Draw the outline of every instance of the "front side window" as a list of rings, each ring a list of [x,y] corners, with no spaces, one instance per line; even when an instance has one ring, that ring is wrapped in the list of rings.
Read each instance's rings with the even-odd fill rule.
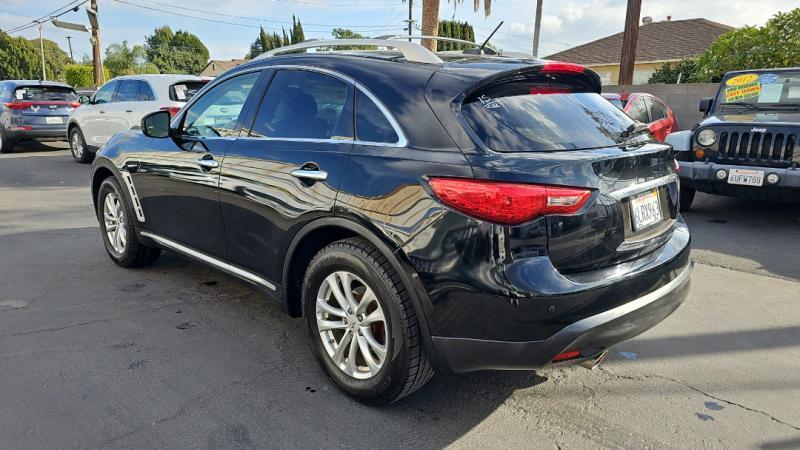
[[[136,80],[122,80],[119,87],[116,92],[114,98],[114,102],[134,102],[138,100],[139,94],[139,82]]]
[[[95,93],[93,101],[96,104],[109,103],[111,102],[118,83],[120,81],[115,80],[107,83],[103,86]]]
[[[356,139],[363,142],[382,143],[392,144],[397,143],[399,139],[397,134],[384,114],[372,100],[366,95],[359,91],[356,95]]]
[[[320,139],[353,140],[353,117],[348,84],[341,80],[321,73],[303,70],[280,70],[274,77],[255,119],[251,132],[252,136],[295,139]]]
[[[185,115],[181,130],[186,135],[192,136],[223,137],[232,136],[237,130],[237,123],[245,103],[260,74],[259,72],[253,72],[229,79],[210,89],[191,106]]]

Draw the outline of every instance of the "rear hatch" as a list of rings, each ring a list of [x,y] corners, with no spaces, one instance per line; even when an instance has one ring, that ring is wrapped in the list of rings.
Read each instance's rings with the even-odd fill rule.
[[[34,85],[30,86],[18,86],[13,93],[13,101],[3,104],[13,112],[13,121],[15,125],[22,127],[31,127],[31,129],[63,128],[71,111],[79,106],[78,96],[72,88],[64,86],[52,85]]]
[[[210,80],[205,79],[201,80],[189,80],[181,81],[171,85],[169,88],[169,97],[170,101],[185,104],[201,90]],[[172,117],[176,115],[182,106],[174,105],[172,106],[160,108],[169,112]]]
[[[563,273],[574,273],[599,268],[640,257],[663,245],[670,238],[677,216],[678,189],[672,147],[655,143],[646,127],[635,122],[599,94],[600,87],[597,75],[579,66],[560,63],[547,64],[493,76],[467,92],[459,109],[465,128],[483,148],[482,152],[467,155],[478,179],[562,188],[576,188],[589,193],[585,202],[575,204],[576,208],[564,208],[561,202],[570,201],[567,197],[547,197],[544,202],[553,203],[555,207],[543,210],[547,230],[548,254],[554,266]]]

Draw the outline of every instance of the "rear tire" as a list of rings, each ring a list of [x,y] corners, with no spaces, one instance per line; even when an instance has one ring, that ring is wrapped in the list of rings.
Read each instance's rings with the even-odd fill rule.
[[[335,242],[325,247],[312,259],[305,276],[302,291],[303,309],[312,350],[323,369],[338,388],[358,401],[370,405],[380,405],[394,402],[414,392],[426,384],[434,373],[422,345],[419,325],[413,304],[400,278],[388,260],[376,249],[363,239],[353,238]]]
[[[151,265],[160,255],[161,249],[146,246],[140,243],[137,237],[137,225],[134,213],[121,187],[114,177],[108,177],[102,183],[98,192],[96,211],[101,230],[102,238],[109,257],[117,264],[123,267],[130,268]]]
[[[69,136],[69,141],[71,153],[74,160],[79,163],[86,164],[92,162],[95,154],[89,151],[82,133],[78,126],[75,126],[70,129]]]
[[[685,186],[680,186],[680,195],[679,210],[682,212],[686,212],[690,210],[693,201],[696,193],[695,189]]]
[[[7,138],[6,133],[0,125],[0,153],[12,153],[14,149],[15,143],[11,140]]]

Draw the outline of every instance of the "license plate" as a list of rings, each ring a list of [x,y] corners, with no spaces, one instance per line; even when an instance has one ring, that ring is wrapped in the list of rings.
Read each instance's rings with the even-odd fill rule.
[[[61,124],[64,122],[63,121],[62,117],[58,116],[49,116],[45,117],[46,124]]]
[[[633,229],[636,231],[646,228],[660,222],[662,218],[661,206],[657,190],[652,190],[635,195],[630,198],[630,206],[633,225]]]
[[[763,186],[764,176],[764,172],[762,171],[745,169],[730,169],[727,181],[730,184],[753,186]]]

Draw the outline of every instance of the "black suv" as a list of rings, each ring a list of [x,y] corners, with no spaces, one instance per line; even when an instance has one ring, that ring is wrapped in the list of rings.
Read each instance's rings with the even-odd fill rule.
[[[172,121],[166,112],[155,112],[144,118],[141,131],[120,132],[98,154],[92,170],[92,191],[106,249],[115,263],[128,268],[152,263],[163,248],[194,258],[249,282],[277,301],[290,316],[305,316],[311,348],[334,383],[349,395],[369,404],[389,403],[420,389],[436,370],[458,373],[486,369],[533,369],[554,364],[598,364],[608,347],[651,328],[675,310],[687,295],[691,269],[689,232],[678,212],[679,191],[673,151],[600,96],[599,75],[573,64],[480,55],[436,55],[411,42],[392,43],[401,50],[267,55],[219,76],[192,99]],[[333,44],[375,45],[376,40],[342,40]]]
[[[715,97],[700,100],[700,109],[708,116],[689,132],[680,132],[668,139],[681,151],[676,154],[680,162],[681,194],[681,211],[689,210],[696,191],[768,200],[800,201],[800,153],[797,149],[800,132],[800,68],[731,71],[725,75]]]

